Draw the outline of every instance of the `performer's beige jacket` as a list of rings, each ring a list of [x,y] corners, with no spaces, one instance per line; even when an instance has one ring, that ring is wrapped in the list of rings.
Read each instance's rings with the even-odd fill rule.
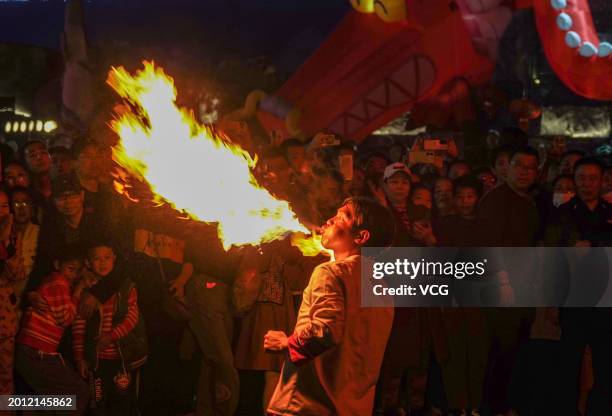
[[[340,261],[323,263],[313,271],[310,281],[303,294],[303,299],[298,315],[294,333],[289,339],[290,345],[279,382],[268,407],[268,412],[273,415],[290,415],[323,416],[327,415],[370,416],[372,412],[375,388],[393,319],[393,307],[361,308],[361,280],[360,271],[362,256],[356,255]]]

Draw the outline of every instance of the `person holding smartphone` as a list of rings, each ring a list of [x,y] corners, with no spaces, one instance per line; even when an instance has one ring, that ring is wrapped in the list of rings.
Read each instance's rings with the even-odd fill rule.
[[[378,187],[369,182],[370,190],[372,194],[379,203],[389,208],[394,216],[396,224],[396,234],[395,245],[409,245],[411,240],[410,235],[410,220],[408,216],[408,212],[409,198],[412,186],[410,169],[402,163],[397,162],[389,165],[384,169],[382,187]]]

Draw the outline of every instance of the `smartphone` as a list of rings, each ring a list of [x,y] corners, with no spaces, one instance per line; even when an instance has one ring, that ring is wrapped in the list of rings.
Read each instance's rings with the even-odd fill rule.
[[[436,155],[434,151],[410,151],[408,155],[408,160],[410,165],[419,164],[435,164],[436,160]]]
[[[333,135],[325,135],[321,137],[320,142],[320,147],[337,146],[341,144],[341,140],[337,138]]]
[[[448,150],[448,141],[444,139],[425,139],[423,145],[423,149],[426,151],[444,151]]]
[[[425,207],[418,205],[414,205],[410,204],[408,207],[408,215],[410,219],[413,223],[417,222],[421,223],[425,222],[429,222],[431,219],[431,211]]]

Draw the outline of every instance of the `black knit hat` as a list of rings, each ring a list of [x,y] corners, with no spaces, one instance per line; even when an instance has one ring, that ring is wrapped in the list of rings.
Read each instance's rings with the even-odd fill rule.
[[[83,190],[81,185],[77,177],[74,173],[60,175],[52,181],[52,193],[54,197],[58,197],[64,194],[71,193],[77,193]]]

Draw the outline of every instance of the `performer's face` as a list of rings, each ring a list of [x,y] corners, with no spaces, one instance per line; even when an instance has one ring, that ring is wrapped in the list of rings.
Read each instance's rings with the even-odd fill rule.
[[[355,237],[355,226],[356,220],[354,210],[351,204],[346,204],[339,208],[335,216],[331,218],[323,225],[322,244],[325,248],[331,249],[335,252],[344,252],[352,250],[356,246]]]

